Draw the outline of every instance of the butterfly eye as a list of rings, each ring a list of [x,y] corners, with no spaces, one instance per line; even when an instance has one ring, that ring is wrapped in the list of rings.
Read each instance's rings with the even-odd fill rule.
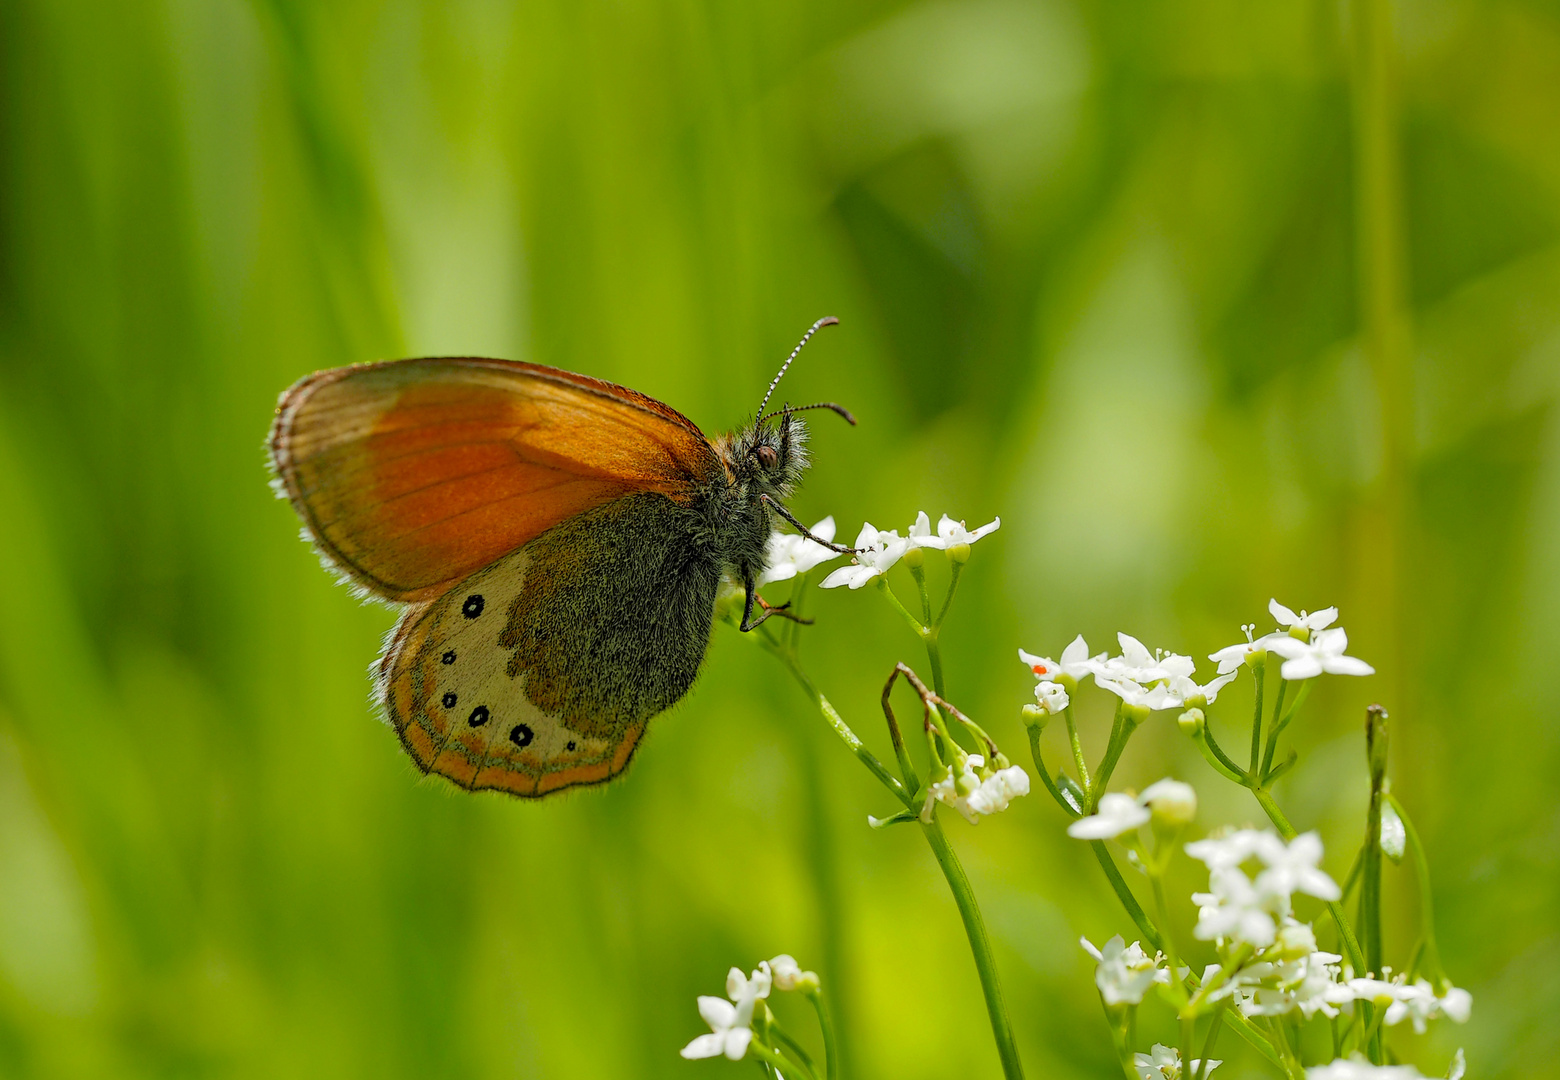
[[[776,465],[778,458],[777,452],[773,447],[766,445],[761,445],[755,451],[755,455],[761,464],[766,468],[772,468]]]

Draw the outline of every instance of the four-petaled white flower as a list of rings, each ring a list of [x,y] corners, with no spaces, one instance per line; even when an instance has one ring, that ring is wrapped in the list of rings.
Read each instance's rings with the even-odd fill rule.
[[[1095,980],[1104,1002],[1109,1006],[1140,1003],[1149,988],[1156,983],[1169,984],[1170,973],[1161,954],[1147,955],[1138,941],[1126,946],[1120,934],[1107,941],[1102,950],[1097,948],[1086,938],[1080,938],[1080,946],[1097,960]]]
[[[1070,836],[1081,839],[1108,839],[1136,829],[1150,820],[1151,812],[1128,794],[1108,793],[1101,798],[1097,813],[1075,821],[1068,826],[1067,831]]]
[[[860,588],[889,570],[909,548],[909,541],[901,537],[894,530],[880,531],[869,523],[864,523],[853,546],[858,550],[851,565],[837,569],[821,582],[821,588],[833,588],[844,585],[854,590]]]
[[[1185,845],[1186,853],[1210,867],[1210,891],[1192,896],[1199,907],[1199,920],[1193,934],[1201,940],[1227,939],[1263,949],[1275,943],[1279,922],[1290,914],[1292,893],[1301,892],[1329,901],[1341,898],[1337,883],[1317,867],[1324,850],[1316,833],[1306,833],[1287,844],[1274,832],[1242,829],[1223,837],[1206,839]],[[1263,865],[1253,881],[1242,867],[1251,859]]]
[[[1150,1054],[1134,1054],[1134,1066],[1140,1080],[1181,1080],[1183,1073],[1179,1050],[1157,1043],[1152,1046]],[[1204,1063],[1199,1059],[1193,1059],[1186,1074],[1187,1078],[1198,1076]],[[1223,1063],[1221,1059],[1211,1059],[1208,1063],[1208,1074]]]
[[[1065,675],[1075,683],[1080,682],[1086,675],[1093,674],[1107,660],[1107,654],[1103,653],[1090,657],[1085,639],[1079,634],[1062,652],[1059,661],[1029,653],[1021,648],[1018,650],[1019,658],[1041,682],[1054,682]]]
[[[1027,795],[1031,789],[1028,774],[1019,765],[1011,765],[1005,768],[997,770],[981,782],[980,786],[969,795],[966,801],[969,808],[976,815],[992,814],[1005,810],[1014,798]]]
[[[1152,784],[1138,796],[1139,803],[1149,808],[1152,814],[1161,824],[1178,828],[1190,823],[1195,818],[1197,806],[1196,790],[1187,784],[1167,777]]]
[[[1340,1059],[1327,1064],[1311,1067],[1306,1070],[1306,1080],[1425,1080],[1415,1067],[1409,1065],[1374,1065],[1363,1059]]]
[[[1060,683],[1042,681],[1035,684],[1034,693],[1037,704],[1041,709],[1049,715],[1055,715],[1064,711],[1070,703],[1070,698],[1067,691]]]
[[[1209,659],[1217,664],[1217,674],[1224,675],[1234,672],[1253,655],[1266,649],[1267,636],[1252,639],[1256,624],[1242,624],[1241,629],[1246,637],[1246,641],[1237,643],[1219,650],[1209,655]]]
[[[1340,627],[1312,632],[1310,641],[1302,641],[1289,635],[1274,635],[1268,639],[1267,649],[1285,659],[1280,672],[1283,678],[1291,681],[1307,679],[1325,673],[1361,676],[1374,674],[1374,668],[1364,661],[1344,655],[1348,644],[1346,631]]]
[[[1336,619],[1339,610],[1334,606],[1315,612],[1306,612],[1302,610],[1298,615],[1291,609],[1281,604],[1274,597],[1269,604],[1269,612],[1284,631],[1301,630],[1308,632],[1313,632],[1328,628]]]
[[[799,534],[781,532],[777,530],[771,533],[766,549],[766,567],[755,582],[758,586],[789,579],[806,572],[823,563],[839,557],[839,553],[824,545]],[[811,527],[811,533],[823,541],[833,541],[837,524],[831,515]]]
[[[972,531],[967,529],[963,520],[955,521],[946,514],[942,514],[934,534],[928,515],[922,510],[908,530],[907,539],[910,546],[945,550],[956,545],[969,545],[1000,528],[1000,517],[991,522]]]
[[[734,966],[729,972],[726,985],[729,1001],[715,996],[701,996],[697,999],[700,1014],[712,1031],[696,1038],[681,1050],[681,1056],[688,1059],[700,1059],[723,1055],[732,1060],[740,1060],[745,1054],[752,1037],[751,1023],[757,1000],[768,997],[772,981],[768,963],[764,961],[750,977]]]

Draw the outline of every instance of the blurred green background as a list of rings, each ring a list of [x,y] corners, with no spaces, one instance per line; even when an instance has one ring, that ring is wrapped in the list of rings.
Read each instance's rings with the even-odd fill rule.
[[[868,831],[864,817],[891,807],[768,657],[720,627],[696,691],[654,727],[625,782],[534,805],[421,780],[369,708],[366,669],[394,615],[334,586],[268,489],[261,445],[278,391],[311,369],[400,355],[477,353],[538,361],[624,382],[670,402],[712,432],[739,423],[806,324],[839,314],[786,381],[791,401],[843,400],[861,427],[815,419],[817,462],[796,511],[904,528],[918,509],[1004,525],[977,547],[946,631],[950,692],[1020,760],[1030,683],[1014,648],[1054,654],[1079,630],[1101,649],[1118,629],[1197,656],[1232,642],[1274,595],[1295,608],[1336,604],[1376,679],[1324,681],[1294,731],[1304,759],[1277,794],[1299,826],[1321,828],[1340,879],[1363,826],[1363,705],[1379,698],[1393,711],[1393,778],[1431,849],[1446,967],[1476,998],[1471,1024],[1395,1041],[1433,1076],[1465,1044],[1474,1077],[1560,1076],[1560,818],[1554,673],[1560,617],[1560,10],[1552,0],[1404,0],[1387,35],[1359,32],[1384,3],[1097,2],[599,3],[5,0],[0,6],[0,734],[0,1075],[8,1077],[686,1077],[751,1075],[752,1065],[679,1060],[727,966],[792,951],[834,990],[856,1077],[997,1076],[974,973],[947,890],[915,830]],[[976,829],[948,822],[985,907],[1030,1076],[1112,1076],[1109,1042],[1079,938],[1127,929],[1089,855],[1039,792]],[[876,695],[893,661],[926,659],[871,590],[813,596],[804,653],[820,685],[886,756]],[[1137,736],[1117,776],[1123,787],[1173,774],[1200,786],[1202,827],[1260,818],[1160,715]],[[1389,875],[1389,952],[1408,947],[1416,901],[1406,868]],[[1223,1076],[1267,1075],[1229,1039]],[[1214,712],[1236,746],[1246,689]],[[1086,694],[1097,753],[1106,705]]]

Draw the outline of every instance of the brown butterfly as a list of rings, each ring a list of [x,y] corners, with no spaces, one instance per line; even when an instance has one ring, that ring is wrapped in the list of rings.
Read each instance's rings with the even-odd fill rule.
[[[746,588],[743,631],[784,610],[765,603],[755,590],[775,514],[810,535],[782,504],[808,465],[800,410],[827,407],[855,424],[847,410],[830,402],[764,413],[776,385],[809,338],[832,317],[814,323],[776,375],[750,425],[713,441],[673,408],[629,388],[541,365],[476,358],[412,359],[343,367],[309,375],[282,394],[268,442],[275,483],[305,522],[305,534],[346,578],[372,596],[407,605],[374,671],[378,701],[414,763],[469,790],[496,789],[527,797],[606,780],[624,770],[650,718],[679,700],[693,684],[708,643],[717,589],[724,573]]]

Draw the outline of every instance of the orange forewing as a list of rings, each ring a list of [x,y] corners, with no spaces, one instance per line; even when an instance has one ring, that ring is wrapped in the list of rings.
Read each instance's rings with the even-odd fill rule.
[[[474,358],[436,358],[370,364],[322,372],[301,380],[283,395],[269,441],[272,461],[280,481],[324,552],[359,584],[378,595],[401,602],[429,599],[567,518],[628,492],[652,490],[682,501],[723,467],[707,439],[692,422],[662,403],[624,387],[539,365]]]

